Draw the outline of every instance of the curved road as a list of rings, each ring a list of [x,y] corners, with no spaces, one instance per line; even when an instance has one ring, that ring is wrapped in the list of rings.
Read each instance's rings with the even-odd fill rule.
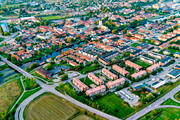
[[[165,105],[160,106],[162,103],[168,99],[173,97],[180,89],[180,85],[178,86],[162,97],[160,98],[150,105],[141,110],[128,118],[125,120],[135,120],[141,117],[147,113],[153,110],[153,109],[162,108],[163,108],[163,106],[165,107],[170,105]],[[179,106],[175,106],[178,108],[179,108]]]
[[[108,119],[113,120],[119,120],[121,119],[112,116],[100,111],[88,106],[89,105],[86,105],[70,97],[63,94],[62,94],[56,90],[51,86],[46,86],[46,88],[44,88],[41,90],[32,95],[23,101],[18,107],[15,113],[15,120],[24,120],[23,115],[25,109],[28,104],[34,99],[45,92],[49,92],[54,94],[67,100],[68,101],[72,102],[74,104],[87,110],[91,112],[101,116]]]

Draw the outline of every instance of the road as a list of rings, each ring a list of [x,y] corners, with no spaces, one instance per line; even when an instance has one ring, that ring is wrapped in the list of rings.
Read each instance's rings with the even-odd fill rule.
[[[43,89],[29,97],[20,104],[17,109],[15,115],[15,120],[24,120],[23,117],[24,110],[27,105],[28,104],[35,98],[39,96],[41,94],[45,92],[50,92],[67,100],[81,107],[90,111],[91,112],[101,116],[108,119],[114,120],[118,120],[120,119],[113,116],[107,114],[95,109],[80,102],[68,96],[66,96],[58,92],[55,88],[58,84],[51,85],[47,85],[40,81],[36,79],[37,82],[42,88]],[[180,89],[180,84],[179,86],[175,88],[171,91],[150,105],[146,107],[140,111],[131,116],[132,117],[127,118],[127,120],[133,120],[137,119],[152,110],[160,107],[161,102],[162,103],[169,98],[173,97]],[[10,66],[15,69],[19,72],[23,74],[25,76],[29,78],[32,78],[30,77],[36,78],[19,67],[15,65],[3,57],[1,55],[0,58]],[[79,78],[85,77],[88,75],[86,74],[85,75],[81,75],[77,77]],[[102,71],[100,70],[102,69],[94,71],[94,73]],[[65,82],[68,82],[72,79],[70,79]],[[166,72],[170,69],[168,69],[164,72]],[[168,67],[169,68],[173,66]]]
[[[46,92],[50,92],[67,100],[77,105],[78,106],[79,106],[90,111],[91,112],[101,116],[108,119],[115,120],[120,120],[120,119],[115,117],[102,112],[93,108],[78,101],[68,96],[66,96],[58,92],[55,88],[57,85],[47,85],[40,81],[36,79],[37,83],[42,87],[42,90],[39,91],[29,97],[22,102],[18,107],[15,114],[15,120],[24,120],[23,117],[24,110],[27,105],[28,104],[35,98],[42,94],[42,93]],[[12,63],[3,57],[1,55],[0,58],[10,66],[16,70],[21,73],[25,76],[29,78],[36,78],[19,67]]]
[[[71,102],[76,105],[89,111],[96,114],[101,116],[107,119],[114,120],[120,120],[120,119],[113,116],[112,116],[100,111],[93,108],[78,101],[70,97],[71,96],[64,95],[59,92],[55,89],[53,85],[46,85],[46,87],[44,87],[39,91],[29,97],[22,102],[18,107],[15,113],[15,120],[24,120],[23,115],[25,109],[27,105],[37,97],[42,94],[46,92],[49,92],[54,94],[65,99],[70,102]]]
[[[153,109],[162,108],[164,108],[161,106],[160,106],[162,103],[168,99],[173,97],[180,89],[180,85],[178,86],[162,97],[154,102],[150,105],[141,110],[128,118],[125,120],[135,120],[141,117],[147,113],[153,110]],[[180,108],[178,107],[176,106],[176,108]],[[163,104],[164,107],[165,109],[165,107]]]
[[[13,33],[9,36],[4,36],[0,35],[0,37],[4,38],[4,40],[0,42],[0,45],[4,43],[4,42],[8,43],[12,43],[14,40],[15,35],[16,36],[18,32],[14,32],[16,33]]]

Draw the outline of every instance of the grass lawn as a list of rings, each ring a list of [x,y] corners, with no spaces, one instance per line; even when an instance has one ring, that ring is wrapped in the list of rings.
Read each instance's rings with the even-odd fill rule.
[[[171,105],[180,106],[180,103],[178,103],[169,98],[169,99],[162,103],[162,105]]]
[[[6,64],[0,66],[0,70],[3,70],[8,68],[9,66]]]
[[[173,55],[175,52],[180,52],[180,50],[177,50],[169,47],[168,50],[170,50]]]
[[[150,112],[145,115],[139,119],[137,120],[176,120],[180,119],[180,115],[179,112],[180,114],[180,109],[172,108],[160,108],[162,109],[157,109]]]
[[[89,87],[90,87],[91,84],[96,84],[87,77],[84,78],[81,78],[80,81],[81,81]]]
[[[130,46],[135,47],[136,47],[140,44],[138,43],[134,43]]]
[[[71,120],[94,120],[92,118],[85,115],[80,115],[78,116]]]
[[[79,71],[81,74],[85,74],[99,69],[102,68],[99,64],[92,64],[92,65],[84,67],[83,69]]]
[[[0,88],[0,112],[7,111],[10,106],[15,102],[19,95],[20,95],[21,91],[20,85],[19,85],[17,80],[14,80],[10,82]]]
[[[112,92],[111,94],[104,96],[96,100],[95,102],[99,103],[100,106],[104,108],[105,111],[104,112],[114,115],[112,114],[116,114],[116,116],[120,118],[124,118],[129,114],[134,112],[135,110],[135,109],[130,107],[125,101],[118,96],[113,93]]]
[[[174,97],[176,97],[174,98],[180,101],[180,91],[177,93],[176,93]]]
[[[139,59],[132,62],[134,62],[135,63],[143,67],[143,68],[147,68],[147,67],[151,66],[151,64],[143,61]]]
[[[60,16],[45,16],[47,17],[42,17],[43,20],[53,20],[62,19],[62,17]]]
[[[17,105],[19,105],[21,103],[27,98],[41,89],[41,87],[38,87],[38,88],[28,91],[26,91],[18,102]]]
[[[28,105],[26,109],[25,110],[24,115],[26,120],[69,120],[91,120],[91,117],[88,117],[90,115],[91,116],[91,114],[88,114],[88,116],[87,116],[84,114],[86,110],[83,109],[69,102],[64,99],[49,93],[47,93],[40,96]],[[98,119],[102,119],[104,118],[98,117]],[[81,112],[84,111],[84,113]]]
[[[136,71],[132,68],[128,67],[124,68],[131,74],[132,74]]]

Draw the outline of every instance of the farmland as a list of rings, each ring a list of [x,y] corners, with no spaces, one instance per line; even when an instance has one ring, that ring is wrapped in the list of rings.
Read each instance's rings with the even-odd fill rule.
[[[26,119],[29,120],[34,120],[39,119],[37,120],[53,119],[55,120],[60,118],[63,119],[67,119],[72,116],[72,115],[76,113],[76,109],[74,108],[67,102],[61,98],[55,96],[50,94],[46,94],[48,95],[39,96],[41,97],[39,98],[29,105],[29,106],[25,112]]]
[[[47,93],[42,95],[36,99],[31,103],[28,106],[25,111],[25,113],[24,115],[26,120],[51,120],[49,119],[56,120],[65,120],[70,119],[77,120],[84,120],[84,119],[88,120],[92,120],[92,119],[89,115],[91,116],[91,113],[88,113],[87,111],[88,117],[87,115],[84,114],[86,110],[83,109],[78,107],[75,105],[67,101],[62,98],[61,98],[49,93]],[[104,119],[102,118],[98,117],[100,118],[98,119]]]
[[[0,89],[0,94],[1,92],[0,97],[0,104],[1,102],[0,107],[0,112],[7,111],[10,106],[14,103],[20,94],[21,93],[21,89],[17,81],[18,80],[13,80],[15,81],[12,81],[6,84],[2,87]]]

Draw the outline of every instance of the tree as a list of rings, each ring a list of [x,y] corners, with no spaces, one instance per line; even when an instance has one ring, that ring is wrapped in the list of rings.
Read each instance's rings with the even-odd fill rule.
[[[62,82],[63,81],[68,79],[68,74],[63,74],[61,77]]]
[[[112,30],[113,35],[116,31],[114,30]]]

